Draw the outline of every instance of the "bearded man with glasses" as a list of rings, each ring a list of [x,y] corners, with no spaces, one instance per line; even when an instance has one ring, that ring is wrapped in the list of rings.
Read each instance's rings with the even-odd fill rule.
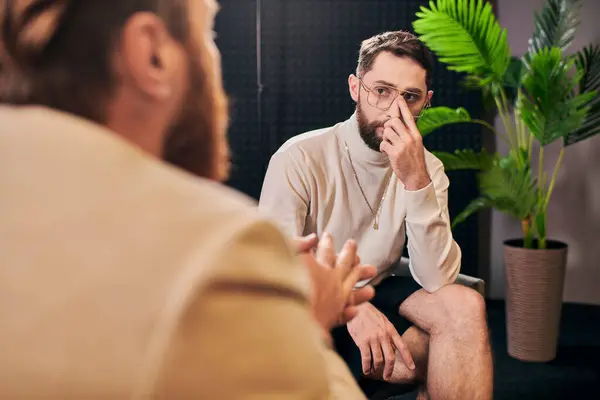
[[[338,244],[349,238],[356,239],[362,263],[377,266],[378,276],[369,282],[376,286],[376,298],[360,307],[356,318],[333,332],[336,347],[368,396],[390,384],[403,384],[418,388],[418,398],[445,399],[492,399],[493,376],[484,301],[477,291],[455,283],[460,270],[461,250],[452,237],[448,207],[448,180],[441,162],[425,149],[415,121],[430,104],[433,94],[431,87],[432,55],[419,39],[404,30],[379,34],[362,42],[356,74],[349,77],[349,90],[357,109],[347,120],[330,127],[301,134],[287,141],[271,158],[258,204],[261,211],[271,217],[290,235],[299,236],[331,234]],[[399,263],[406,243],[410,257],[410,277],[390,277],[393,267]]]

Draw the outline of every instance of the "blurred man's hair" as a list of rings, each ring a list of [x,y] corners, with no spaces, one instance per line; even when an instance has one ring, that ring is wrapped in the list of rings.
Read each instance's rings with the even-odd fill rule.
[[[183,43],[189,39],[189,25],[186,1],[153,0],[5,0],[0,2],[0,102],[16,104],[38,104],[73,113],[99,122],[104,121],[107,101],[115,88],[116,81],[112,69],[111,57],[120,32],[128,19],[136,12],[154,12],[164,20],[172,36]]]
[[[433,68],[433,56],[429,49],[414,35],[405,31],[391,31],[379,34],[365,40],[361,44],[356,75],[361,78],[372,68],[374,61],[379,54],[383,52],[389,52],[399,57],[409,57],[421,65],[426,71],[426,83],[428,88],[431,87],[432,74]]]
[[[124,27],[129,19],[139,12],[150,12],[161,18],[172,38],[181,44],[188,56],[189,84],[187,98],[183,99],[179,116],[164,139],[162,157],[167,161],[197,175],[224,180],[228,166],[228,148],[224,137],[227,123],[227,100],[222,87],[221,73],[210,48],[203,35],[210,26],[217,6],[214,0],[0,0],[0,103],[20,105],[40,105],[79,116],[103,124],[107,123],[109,105],[120,82],[115,70],[113,57]]]

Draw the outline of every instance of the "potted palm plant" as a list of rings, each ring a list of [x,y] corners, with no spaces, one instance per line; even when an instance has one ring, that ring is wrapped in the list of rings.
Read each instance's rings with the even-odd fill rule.
[[[480,210],[491,208],[510,215],[521,222],[523,237],[507,239],[504,243],[506,288],[508,353],[513,357],[527,361],[547,361],[555,359],[561,310],[568,244],[547,238],[546,216],[558,173],[567,147],[600,133],[600,46],[590,45],[571,55],[564,53],[572,42],[579,19],[579,0],[548,0],[541,12],[535,14],[535,31],[529,41],[528,51],[521,57],[512,57],[505,30],[500,26],[489,3],[481,0],[438,0],[429,2],[429,7],[421,7],[413,24],[414,31],[449,69],[464,74],[467,86],[480,89],[486,103],[491,105],[505,129],[497,131],[485,121],[473,120],[464,108],[432,107],[417,121],[422,134],[426,135],[445,125],[460,123],[479,123],[501,136],[509,145],[508,155],[460,148],[452,153],[435,153],[444,163],[446,170],[476,170],[480,194],[452,222],[453,227]],[[544,172],[544,148],[555,141],[561,141],[560,153],[550,176]]]

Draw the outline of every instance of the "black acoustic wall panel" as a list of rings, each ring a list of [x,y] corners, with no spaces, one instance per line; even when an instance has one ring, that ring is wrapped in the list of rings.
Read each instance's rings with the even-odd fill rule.
[[[229,184],[239,190],[253,197],[257,197],[259,192],[264,174],[263,165],[268,150],[261,145],[261,135],[258,122],[257,104],[256,55],[255,14],[256,0],[219,0],[221,9],[217,16],[215,27],[217,45],[221,53],[222,61],[224,86],[229,98],[230,106],[230,128],[228,133],[233,159],[232,177]]]
[[[270,157],[284,141],[303,132],[332,125],[347,118],[355,109],[348,92],[347,77],[355,70],[360,42],[374,34],[388,30],[409,29],[421,4],[426,6],[427,0],[262,0],[261,7],[260,63],[263,88],[259,105],[257,98],[256,0],[222,0],[217,22],[218,45],[222,53],[225,87],[232,99],[232,123],[229,136],[234,154],[234,170],[229,184],[255,198],[259,196],[266,167]],[[462,90],[459,76],[437,63],[433,77],[433,105],[463,106],[475,117],[483,117],[483,107],[479,93]],[[457,148],[481,149],[482,133],[479,127],[462,125],[445,128],[425,138],[425,146],[430,150],[453,150]],[[455,237],[463,251],[463,273],[478,275],[478,222],[473,218],[455,229]],[[466,172],[449,174],[451,184],[449,204],[451,215],[457,215],[477,193],[474,174]]]

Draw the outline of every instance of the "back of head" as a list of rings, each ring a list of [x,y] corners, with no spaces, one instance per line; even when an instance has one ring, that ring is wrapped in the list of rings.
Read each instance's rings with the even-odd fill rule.
[[[358,64],[356,73],[358,77],[363,77],[371,68],[374,61],[381,52],[389,52],[399,57],[409,57],[421,65],[427,71],[426,81],[427,87],[431,87],[432,74],[433,70],[433,58],[432,54],[425,44],[414,35],[406,31],[399,30],[381,33],[364,40],[361,44],[359,55]]]
[[[204,33],[213,16],[206,0],[0,0],[0,170],[0,186],[7,189],[0,199],[0,259],[2,263],[0,270],[0,342],[3,348],[0,360],[0,398],[125,398],[146,372],[152,380],[154,364],[149,350],[165,318],[166,296],[174,293],[173,282],[179,282],[189,259],[204,249],[205,216],[212,210],[213,191],[198,189],[187,180],[104,133],[111,131],[72,118],[71,114],[105,126],[110,107],[127,77],[117,65],[124,28],[137,16],[163,21],[171,41],[177,42],[189,65],[183,80],[189,90],[173,120],[164,157],[174,157],[188,169],[211,177],[213,165],[202,154],[213,152],[210,140],[221,134],[225,100],[221,90],[217,60]],[[184,286],[196,289],[196,275],[189,273]],[[201,259],[192,268],[210,268]],[[31,104],[52,110],[31,111]],[[176,299],[185,297],[183,288]],[[177,132],[193,133],[178,137]],[[55,116],[54,109],[65,115]],[[134,64],[135,56],[126,60]]]
[[[222,151],[226,121],[226,100],[222,88],[218,60],[215,55],[214,44],[206,40],[205,30],[211,28],[216,8],[214,1],[171,0],[0,0],[0,103],[19,105],[40,105],[79,116],[106,125],[110,106],[123,80],[115,61],[115,55],[122,39],[121,35],[128,21],[135,16],[144,13],[156,16],[163,22],[171,38],[182,46],[187,54],[189,75],[186,79],[188,88],[186,98],[179,102],[164,135],[163,157],[169,161],[199,175],[211,177],[215,175],[215,151]]]

